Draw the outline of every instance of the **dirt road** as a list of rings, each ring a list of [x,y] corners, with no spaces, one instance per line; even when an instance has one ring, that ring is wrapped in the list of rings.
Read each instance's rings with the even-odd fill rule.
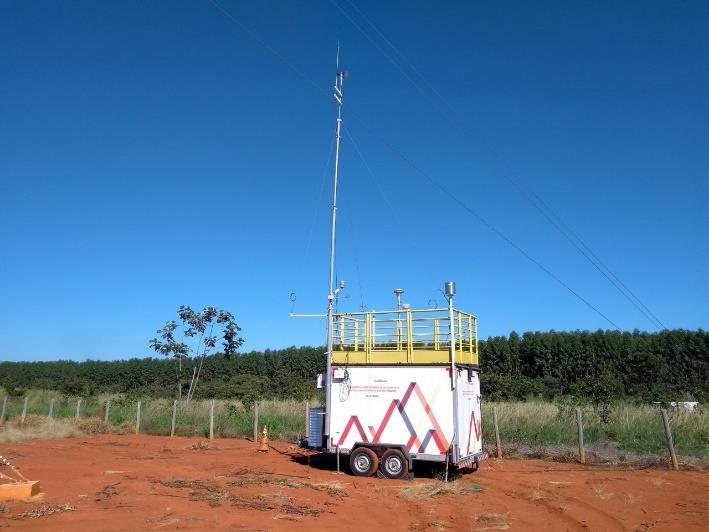
[[[218,440],[208,443],[200,439],[109,435],[92,437],[18,443],[4,446],[1,452],[19,466],[28,478],[41,480],[43,494],[34,501],[0,503],[0,527],[21,530],[169,530],[173,529],[262,530],[503,530],[707,530],[709,521],[709,473],[593,468],[539,461],[487,460],[477,473],[464,475],[453,484],[460,493],[421,499],[404,497],[402,489],[432,487],[438,481],[419,477],[413,482],[358,478],[334,472],[321,463],[309,468],[305,454],[286,443],[274,443],[269,454],[258,454],[250,441]]]

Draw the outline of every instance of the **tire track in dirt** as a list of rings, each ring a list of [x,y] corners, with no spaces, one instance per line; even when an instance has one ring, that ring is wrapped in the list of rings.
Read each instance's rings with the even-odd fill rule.
[[[515,497],[517,501],[528,500],[529,494],[535,491],[545,495],[532,502],[536,505],[544,507],[550,512],[564,518],[568,523],[574,523],[577,528],[583,530],[598,530],[619,531],[623,532],[629,529],[618,519],[609,513],[575,497],[565,495],[506,478],[502,479],[487,478],[488,482],[497,483],[516,486],[517,490],[507,490],[506,495]],[[588,515],[589,519],[581,520],[574,518],[571,512],[577,515]],[[551,501],[561,501],[564,505],[555,504]],[[505,487],[495,487],[505,493]],[[522,491],[518,489],[526,490],[526,494]]]
[[[520,506],[530,507],[532,509],[521,513],[528,513],[532,515],[538,514],[539,507],[543,509],[551,520],[559,523],[559,528],[566,527],[571,527],[572,530],[585,531],[589,529],[588,525],[584,522],[576,519],[572,516],[566,513],[565,509],[544,503],[540,500],[529,500],[529,494],[494,485],[490,486],[489,479],[485,483],[485,488],[488,494],[502,493],[502,496],[498,498],[503,501],[507,498],[514,498],[514,503],[515,513],[518,513]],[[550,523],[553,528],[557,528],[554,523]],[[499,482],[509,484],[507,480]]]
[[[581,531],[588,532],[589,526],[583,522],[576,520],[561,509],[550,505],[543,505],[531,500],[521,492],[488,485],[487,479],[480,479],[483,488],[479,494],[459,495],[461,503],[457,504],[450,498],[455,496],[418,502],[400,498],[400,501],[406,505],[405,515],[409,516],[409,529],[413,531],[436,530],[495,530],[518,529],[524,530],[545,529]],[[445,515],[445,508],[450,505],[464,509]],[[403,485],[396,490],[397,494],[406,485]]]

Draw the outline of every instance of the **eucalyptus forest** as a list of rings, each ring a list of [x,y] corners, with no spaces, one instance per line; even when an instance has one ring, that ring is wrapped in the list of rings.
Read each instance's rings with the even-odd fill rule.
[[[655,333],[606,331],[538,332],[492,337],[479,343],[483,395],[489,399],[498,400],[540,397],[549,399],[566,396],[600,402],[619,399],[630,399],[641,402],[679,400],[705,400],[709,395],[709,334],[702,330],[693,331],[677,329]],[[0,381],[9,395],[20,395],[27,389],[57,390],[69,396],[84,397],[104,393],[124,393],[138,396],[175,397],[175,360],[164,358],[133,358],[115,361],[96,361],[0,362]],[[260,399],[307,399],[317,396],[316,376],[325,366],[324,348],[307,346],[241,353],[228,358],[217,352],[203,360],[200,385],[194,392],[194,398],[212,398],[237,399],[247,402]],[[193,369],[186,367],[185,374],[191,374]]]

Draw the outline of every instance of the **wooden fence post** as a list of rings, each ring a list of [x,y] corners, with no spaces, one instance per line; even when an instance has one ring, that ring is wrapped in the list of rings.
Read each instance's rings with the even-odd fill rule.
[[[213,398],[210,402],[210,411],[209,432],[209,439],[212,440],[214,439],[214,411],[215,401]]]
[[[309,418],[310,414],[309,401],[305,400],[305,427],[304,436],[305,440],[309,440]]]
[[[53,397],[50,401],[49,409],[48,414],[48,418],[50,418],[50,420],[53,416],[53,412],[55,399],[54,401]]]
[[[175,433],[176,420],[177,406],[177,400],[175,400],[173,404],[173,408],[171,424],[171,437],[174,437]]]
[[[671,465],[673,470],[677,470],[679,469],[676,455],[673,443],[673,439],[666,409],[662,409],[661,413],[666,439],[667,446],[670,453]]]
[[[77,420],[80,418],[80,412],[81,404],[82,400],[80,399],[77,400],[76,411],[76,416],[75,416]]]
[[[7,410],[8,395],[7,397],[7,394],[4,398],[3,402],[2,411],[0,415],[0,424],[4,423],[5,418]]]
[[[111,402],[109,398],[107,401],[106,399],[104,421],[107,425],[109,422],[109,416],[110,404]]]
[[[258,444],[258,425],[259,421],[258,420],[259,416],[258,405],[258,401],[255,401],[254,406],[254,421],[253,432],[254,442]]]
[[[585,464],[586,462],[584,444],[584,437],[583,426],[582,413],[581,408],[577,407],[576,410],[576,418],[578,430],[579,459],[581,464]]]
[[[23,408],[21,416],[21,423],[24,423],[26,418],[28,403],[28,398],[29,397],[25,396],[23,404]]]
[[[136,426],[135,435],[139,434],[140,429],[141,409],[141,401],[138,401],[137,405],[136,420]]]
[[[500,459],[502,458],[502,451],[500,438],[499,431],[498,419],[497,414],[497,408],[493,406],[493,420],[495,436],[496,444],[497,458]]]

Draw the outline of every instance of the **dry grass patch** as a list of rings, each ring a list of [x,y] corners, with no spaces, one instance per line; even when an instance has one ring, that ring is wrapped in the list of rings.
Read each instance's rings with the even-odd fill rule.
[[[111,485],[107,485],[103,487],[100,491],[96,492],[94,500],[97,501],[101,501],[106,500],[114,496],[118,495],[118,491],[115,486],[119,485],[121,483],[119,482]]]
[[[663,485],[668,483],[667,479],[663,476],[664,477],[655,477],[648,479],[648,482],[652,484],[657,487],[659,487]]]
[[[609,465],[634,469],[663,469],[668,467],[669,459],[666,455],[642,454],[619,450],[615,444],[606,442],[602,444],[587,444],[585,448],[586,461],[588,465]],[[573,445],[549,444],[503,443],[502,447],[504,456],[510,458],[547,460],[565,463],[578,463],[578,447]],[[705,471],[709,468],[709,460],[705,459],[686,456],[678,457],[680,468],[684,470]],[[485,448],[492,457],[496,451],[494,445],[486,445]]]
[[[99,417],[90,417],[78,421],[76,423],[80,431],[86,434],[109,434],[111,431],[111,426]]]
[[[48,516],[53,514],[76,510],[76,508],[68,503],[61,505],[54,505],[44,506],[31,510],[19,514],[19,517],[39,518]]]
[[[631,505],[635,504],[641,500],[641,499],[642,498],[635,494],[631,493],[624,493],[623,496],[624,503],[627,505]]]
[[[434,529],[439,530],[449,529],[453,527],[453,525],[449,523],[442,521],[435,521],[427,523],[426,528]]]
[[[481,527],[476,530],[504,530],[510,528],[509,519],[509,513],[500,514],[498,513],[488,513],[477,516],[475,520]]]
[[[301,517],[316,517],[322,513],[320,510],[298,504],[294,497],[273,493],[267,493],[254,496],[243,496],[232,493],[226,488],[211,480],[194,480],[172,479],[167,481],[155,480],[153,482],[169,488],[180,489],[191,489],[188,500],[205,502],[212,507],[218,507],[225,503],[241,509],[265,511],[276,510],[283,515]]]
[[[598,497],[602,500],[607,500],[613,497],[616,494],[611,492],[606,491],[607,485],[601,484],[602,485],[593,486],[593,490],[597,497]]]
[[[536,502],[542,500],[546,498],[545,494],[540,490],[538,489],[534,489],[530,494],[528,498],[531,502]]]
[[[83,434],[79,428],[71,423],[49,419],[45,417],[37,416],[28,416],[23,424],[18,421],[11,421],[2,426],[0,430],[0,443],[10,443],[40,439],[55,439],[79,436]]]
[[[125,434],[134,432],[135,428],[133,424],[126,423],[116,426],[112,426],[106,423],[99,417],[84,418],[77,420],[73,418],[67,419],[56,419],[35,415],[28,415],[23,423],[17,418],[0,425],[0,443],[10,443],[42,439],[58,439],[72,437],[77,437],[88,434]]]
[[[473,483],[469,485],[461,482],[454,482],[436,481],[434,482],[422,483],[407,487],[400,490],[399,495],[404,498],[410,500],[422,500],[439,497],[458,495],[466,495],[481,492],[483,488],[478,484]]]
[[[243,469],[230,474],[237,479],[226,484],[230,487],[257,486],[264,486],[299,489],[304,488],[308,488],[324,492],[331,496],[338,497],[342,497],[346,496],[346,486],[343,482],[336,481],[320,483],[315,483],[291,477],[271,475],[267,474],[253,472],[247,469]]]
[[[191,445],[191,449],[193,450],[200,451],[204,451],[213,449],[217,448],[210,445],[207,441],[201,440]]]

